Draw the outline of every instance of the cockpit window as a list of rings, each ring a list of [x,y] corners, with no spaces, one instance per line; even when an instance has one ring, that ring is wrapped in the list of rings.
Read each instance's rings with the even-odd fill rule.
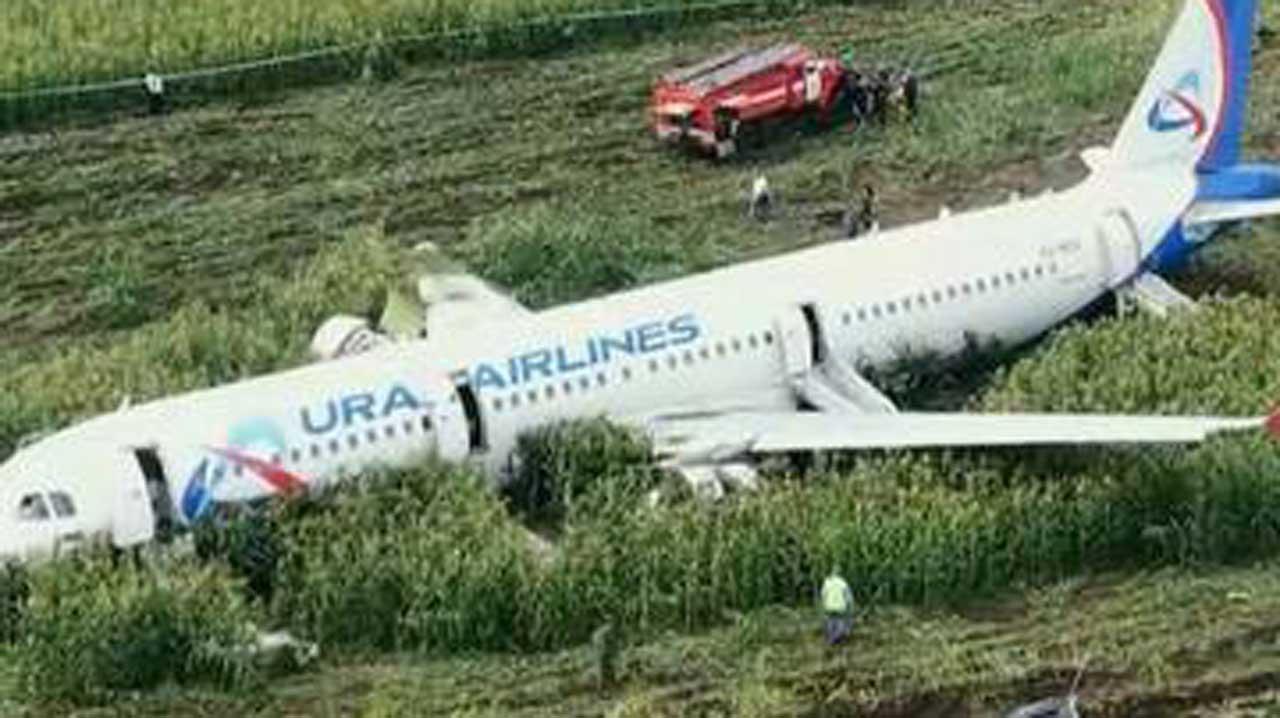
[[[42,495],[36,493],[24,495],[18,504],[18,519],[24,521],[29,521],[46,520],[50,517],[48,507]]]
[[[49,501],[55,514],[60,518],[64,518],[74,516],[75,512],[75,507],[70,495],[64,492],[54,491],[48,495]]]

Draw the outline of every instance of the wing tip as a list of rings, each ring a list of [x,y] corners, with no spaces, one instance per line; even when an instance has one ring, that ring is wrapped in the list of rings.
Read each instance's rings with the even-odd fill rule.
[[[1266,419],[1264,423],[1265,428],[1269,435],[1274,439],[1280,440],[1280,407],[1276,407]]]

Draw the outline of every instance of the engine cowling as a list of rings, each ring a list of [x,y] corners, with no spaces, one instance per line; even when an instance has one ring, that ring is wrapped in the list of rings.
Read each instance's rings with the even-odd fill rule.
[[[390,343],[390,339],[374,330],[367,320],[349,315],[337,315],[326,320],[316,332],[310,345],[310,354],[317,359],[324,360],[364,353]]]

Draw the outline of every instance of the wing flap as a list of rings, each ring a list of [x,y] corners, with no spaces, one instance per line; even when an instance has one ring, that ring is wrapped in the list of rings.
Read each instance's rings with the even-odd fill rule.
[[[750,454],[808,450],[841,450],[1002,446],[1041,446],[1083,444],[1198,443],[1218,432],[1268,428],[1273,434],[1280,430],[1280,417],[1165,416],[1086,414],[905,413],[868,415],[791,412],[757,412],[679,421],[677,426],[666,427],[660,436],[680,438],[662,443],[679,458],[699,459],[699,452],[715,446],[722,455],[726,447],[737,447]]]

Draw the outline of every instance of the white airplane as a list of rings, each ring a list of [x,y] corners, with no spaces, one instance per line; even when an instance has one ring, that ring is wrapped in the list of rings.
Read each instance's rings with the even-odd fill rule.
[[[294,494],[375,466],[404,466],[428,454],[478,466],[499,482],[509,475],[517,434],[551,421],[604,415],[649,430],[660,457],[708,493],[751,478],[751,459],[773,452],[929,447],[1199,441],[1220,430],[1280,428],[1280,417],[904,413],[858,373],[858,367],[884,367],[908,348],[948,355],[964,349],[968,336],[1018,345],[1041,334],[1111,291],[1158,309],[1186,301],[1155,274],[1183,260],[1225,222],[1280,212],[1280,167],[1239,164],[1255,1],[1188,0],[1112,145],[1085,153],[1092,174],[1073,189],[835,243],[539,312],[531,312],[472,278],[454,278],[427,312],[427,336],[373,346],[368,351],[226,386],[166,398],[93,418],[18,450],[0,469],[0,554],[23,559],[48,556],[97,538],[125,547],[167,536],[207,516],[215,504]],[[341,320],[321,330],[320,345],[342,344],[351,327]]]

